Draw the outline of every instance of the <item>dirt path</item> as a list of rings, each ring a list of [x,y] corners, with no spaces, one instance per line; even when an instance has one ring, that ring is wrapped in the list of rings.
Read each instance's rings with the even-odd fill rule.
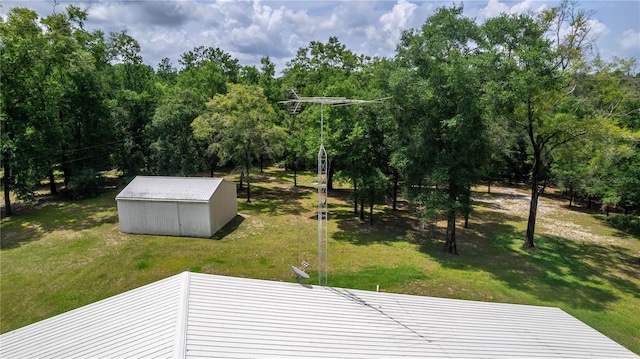
[[[536,233],[550,235],[578,241],[586,241],[603,244],[613,244],[619,241],[617,237],[605,236],[591,233],[588,228],[585,228],[577,223],[589,222],[593,220],[590,214],[577,211],[568,212],[566,205],[568,203],[544,197],[540,197],[538,207],[538,211],[536,223]],[[514,216],[520,217],[526,221],[528,217],[530,198],[530,194],[526,191],[521,189],[504,187],[492,187],[491,191],[493,195],[484,197],[480,201],[487,203],[495,210],[501,212]]]

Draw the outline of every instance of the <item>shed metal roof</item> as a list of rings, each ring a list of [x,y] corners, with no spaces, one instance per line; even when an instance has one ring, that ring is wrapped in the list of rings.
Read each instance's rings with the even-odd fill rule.
[[[158,357],[191,358],[205,357],[248,358],[262,357],[283,358],[383,358],[404,357],[429,358],[640,358],[633,353],[558,308],[479,302],[306,285],[184,272],[180,274],[2,335],[0,354],[4,358],[51,357]]]
[[[145,176],[137,176],[116,196],[116,200],[124,199],[129,200],[175,201],[208,202],[223,180],[222,178],[188,177]]]

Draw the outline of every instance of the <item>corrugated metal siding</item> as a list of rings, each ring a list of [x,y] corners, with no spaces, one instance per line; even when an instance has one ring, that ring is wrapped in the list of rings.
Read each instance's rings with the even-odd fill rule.
[[[141,200],[180,201],[186,201],[191,202],[195,201],[206,202],[210,199],[223,179],[219,178],[193,177],[176,177],[154,176],[137,176],[116,196],[116,200],[121,199]]]
[[[180,224],[178,214],[178,202],[161,202],[155,201],[151,202],[126,200],[119,200],[117,204],[118,206],[118,211],[120,230],[125,233],[148,234],[167,235],[180,236]]]
[[[224,180],[219,186],[219,190],[215,192],[209,205],[211,229],[212,229],[212,235],[234,218],[237,214],[237,193],[235,184]]]
[[[179,236],[202,237],[210,237],[213,235],[212,230],[212,223],[210,219],[209,204],[207,203],[187,203],[179,202],[177,208],[179,220]]]
[[[217,178],[152,177],[146,176],[137,176],[117,197],[118,213],[121,231],[127,233],[198,237],[210,237],[237,214],[236,187],[232,182]]]
[[[180,276],[174,276],[80,308],[7,333],[0,336],[0,357],[5,358],[106,358],[141,357],[170,358],[173,353],[180,283]]]

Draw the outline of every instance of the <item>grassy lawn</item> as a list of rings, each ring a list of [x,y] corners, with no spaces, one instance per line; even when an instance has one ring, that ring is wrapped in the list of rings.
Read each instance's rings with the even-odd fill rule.
[[[494,188],[489,195],[484,187],[478,187],[474,193],[476,204],[468,229],[458,228],[458,256],[443,255],[443,223],[422,227],[402,202],[398,212],[384,206],[376,207],[374,226],[363,224],[354,216],[348,189],[330,190],[329,253],[329,286],[383,291],[454,298],[559,307],[640,355],[640,239],[617,231],[583,208],[570,208],[554,197],[543,198],[537,239],[538,251],[528,252],[520,250],[527,220],[515,208],[527,202],[526,190]],[[99,198],[72,202],[43,200],[34,205],[16,206],[17,216],[2,219],[0,263],[1,277],[0,329],[3,333],[43,319],[184,271],[188,271],[293,282],[295,278],[289,267],[304,261],[314,264],[317,260],[316,192],[313,174],[303,174],[294,188],[291,175],[273,168],[260,175],[257,170],[252,176],[252,204],[245,203],[245,193],[239,193],[239,216],[214,236],[214,240],[125,234],[119,231],[114,190]],[[311,284],[317,283],[315,268],[309,268]],[[228,179],[237,180],[237,175],[229,174]]]

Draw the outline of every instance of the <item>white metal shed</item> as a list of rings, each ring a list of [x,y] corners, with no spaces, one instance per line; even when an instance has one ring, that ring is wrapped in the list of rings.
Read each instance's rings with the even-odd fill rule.
[[[121,358],[125,357],[184,358],[457,358],[599,358],[640,358],[635,354],[558,308],[470,301],[337,288],[185,272],[4,334],[0,336],[0,358]]]
[[[144,176],[136,176],[116,197],[120,228],[122,232],[129,233],[197,237],[210,237],[237,215],[237,197],[235,184],[221,178]]]

